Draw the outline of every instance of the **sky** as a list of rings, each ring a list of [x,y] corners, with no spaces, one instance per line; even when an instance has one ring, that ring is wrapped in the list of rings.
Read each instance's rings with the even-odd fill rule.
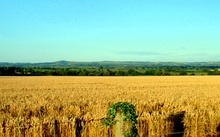
[[[199,62],[220,61],[220,0],[0,0],[0,62],[47,62],[63,60],[74,61],[149,61],[153,62],[157,61],[166,62]]]

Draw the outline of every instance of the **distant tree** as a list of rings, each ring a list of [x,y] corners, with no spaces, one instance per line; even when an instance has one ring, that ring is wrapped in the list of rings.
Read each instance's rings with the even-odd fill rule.
[[[207,68],[202,68],[201,71],[204,72],[209,72],[209,69]]]
[[[136,71],[133,69],[129,69],[128,72],[129,77],[130,76],[134,76],[138,74],[137,71]]]
[[[47,75],[55,76],[59,76],[60,74],[60,72],[55,69],[49,71],[48,70]]]
[[[100,66],[99,68],[100,70],[103,69],[103,66]]]
[[[8,67],[7,72],[9,75],[15,75],[16,69],[15,67]]]
[[[110,76],[111,74],[109,70],[107,69],[103,71],[103,76]]]
[[[157,73],[156,69],[148,69],[145,71],[145,75],[156,75]]]
[[[118,70],[117,72],[116,70],[115,76],[124,76],[124,71]]]
[[[220,75],[220,70],[219,72],[217,68],[216,67],[213,71],[209,71],[208,74],[209,75]]]
[[[90,72],[86,69],[82,69],[82,73],[83,72],[85,76],[89,76],[88,75]]]
[[[66,69],[62,69],[61,68],[60,73],[62,76],[66,76],[70,75],[69,70],[68,68],[64,68]]]
[[[181,75],[187,75],[187,72],[184,70],[183,70],[178,74]]]
[[[166,68],[161,70],[161,75],[163,76],[167,76],[172,74],[169,72],[168,71]]]
[[[164,68],[161,72],[161,75],[164,76],[166,75],[166,70]]]
[[[112,71],[108,69],[110,73],[110,76],[115,76],[115,73],[117,72],[113,71]]]
[[[81,70],[81,73],[80,71],[78,75],[81,76],[85,76],[85,75]]]
[[[155,75],[160,76],[162,75],[162,70],[156,70],[155,73]]]
[[[101,69],[102,70],[99,69],[96,73],[97,76],[103,76],[103,72],[105,72]]]
[[[5,67],[0,67],[0,75],[5,75]]]
[[[77,73],[78,73],[78,76],[86,76],[86,75],[82,69],[80,68]]]
[[[76,70],[69,70],[68,74],[70,75],[68,76],[77,76],[78,74]]]

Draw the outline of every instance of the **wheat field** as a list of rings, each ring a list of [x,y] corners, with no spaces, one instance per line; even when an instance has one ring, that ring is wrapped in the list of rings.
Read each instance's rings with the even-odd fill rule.
[[[106,117],[108,109],[111,104],[118,102],[128,102],[135,105],[138,116],[138,120],[137,129],[140,137],[151,136],[186,136],[184,137],[216,136],[220,135],[220,76],[165,76],[127,77],[61,77],[43,76],[41,77],[0,77],[0,136],[5,137],[15,136],[22,137],[26,136],[37,137],[57,136],[61,137],[70,136],[74,137],[78,136],[87,137],[105,137],[114,136],[114,127],[106,127],[101,123],[101,119]]]

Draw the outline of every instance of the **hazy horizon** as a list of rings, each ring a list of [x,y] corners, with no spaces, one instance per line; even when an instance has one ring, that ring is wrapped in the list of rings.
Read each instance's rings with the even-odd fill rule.
[[[0,62],[28,62],[32,63],[45,62],[51,62],[63,60],[82,62],[107,61],[133,61],[166,62],[220,62],[220,7],[220,2],[216,0],[209,1],[201,0],[186,0],[182,1],[170,0],[148,0],[150,1],[141,0],[137,1],[133,0],[123,0],[119,1],[115,0],[107,1],[95,0],[91,1],[87,0],[66,0],[62,1],[56,0],[47,1],[41,0],[34,1],[20,0],[16,0],[10,1],[6,0],[2,0],[0,7]]]
[[[121,63],[125,62],[123,63],[127,62],[127,63],[131,62],[136,63],[134,62],[138,63],[141,62],[146,63],[144,62],[155,63],[220,63],[220,61],[113,61],[109,60],[109,61],[108,60],[98,61],[79,61],[63,60],[59,60],[55,61],[49,61],[33,62],[1,62],[0,60],[0,63],[7,63],[11,64],[10,63],[14,64],[18,63],[27,64],[25,63],[29,64],[28,63],[32,64],[45,63],[52,63],[65,61],[66,62],[72,62],[81,63],[79,62],[86,63],[105,62],[115,62]]]

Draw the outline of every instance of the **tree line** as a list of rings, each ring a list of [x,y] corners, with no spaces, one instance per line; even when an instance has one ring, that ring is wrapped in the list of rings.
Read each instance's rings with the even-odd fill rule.
[[[182,75],[220,75],[220,73],[219,69],[211,69],[203,68],[197,69],[177,68],[179,67],[173,68],[146,68],[142,67],[128,68],[105,68],[101,67],[97,68],[39,68],[35,67],[31,68],[21,67],[0,67],[0,76],[161,76]]]

